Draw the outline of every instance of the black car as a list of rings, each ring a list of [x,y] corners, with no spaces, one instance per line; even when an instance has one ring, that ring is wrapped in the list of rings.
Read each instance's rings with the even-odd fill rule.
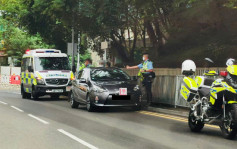
[[[86,105],[88,111],[94,111],[96,107],[132,107],[139,111],[141,104],[141,92],[138,85],[136,80],[131,79],[124,71],[118,68],[106,68],[98,67],[96,68],[86,68],[79,72],[75,79],[72,83],[72,90],[70,96],[70,102],[72,108],[76,108],[81,104]]]

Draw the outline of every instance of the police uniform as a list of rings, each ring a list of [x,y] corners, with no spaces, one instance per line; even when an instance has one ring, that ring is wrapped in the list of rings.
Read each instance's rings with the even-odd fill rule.
[[[150,104],[152,100],[152,93],[151,89],[152,85],[152,77],[149,75],[152,73],[148,72],[141,72],[141,70],[145,70],[144,71],[148,70],[153,69],[153,63],[149,60],[147,60],[142,63],[137,66],[140,68],[139,74],[138,72],[138,75],[141,79],[141,81],[143,85],[144,87],[145,85],[147,96],[147,103]]]

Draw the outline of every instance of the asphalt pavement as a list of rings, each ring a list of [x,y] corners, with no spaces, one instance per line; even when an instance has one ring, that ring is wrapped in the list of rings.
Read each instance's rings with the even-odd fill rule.
[[[216,126],[206,126],[201,133],[191,133],[188,127],[186,118],[153,112],[143,111],[134,111],[128,108],[111,108],[108,110],[101,110],[97,112],[90,113],[86,111],[85,107],[81,106],[77,109],[71,109],[69,104],[66,98],[55,99],[51,99],[48,97],[41,98],[37,101],[26,99],[21,99],[21,95],[17,92],[7,91],[0,91],[0,149],[81,149],[85,148],[94,149],[122,149],[126,148],[137,149],[167,149],[171,148],[176,149],[208,149],[212,148],[219,149],[237,148],[237,140],[227,140],[222,137],[220,129]]]

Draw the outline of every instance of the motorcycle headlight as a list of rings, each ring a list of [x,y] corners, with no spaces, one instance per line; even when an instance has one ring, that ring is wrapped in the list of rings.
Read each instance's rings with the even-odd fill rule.
[[[98,93],[107,92],[107,90],[99,86],[94,86],[93,88],[93,92],[94,91]]]
[[[45,83],[43,78],[37,78],[36,81],[37,79],[37,84],[44,85]]]
[[[139,85],[136,85],[133,90],[136,91],[140,90],[139,89]]]

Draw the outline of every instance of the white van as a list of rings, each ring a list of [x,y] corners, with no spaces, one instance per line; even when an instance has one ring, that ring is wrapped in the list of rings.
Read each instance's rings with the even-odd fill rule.
[[[27,50],[25,55],[23,55],[21,71],[21,90],[22,98],[31,98],[36,99],[40,96],[49,95],[53,98],[57,98],[61,95],[66,95],[66,97],[71,89],[71,82],[74,78],[74,76],[69,63],[68,56],[59,50],[51,49],[36,49],[34,50]]]

